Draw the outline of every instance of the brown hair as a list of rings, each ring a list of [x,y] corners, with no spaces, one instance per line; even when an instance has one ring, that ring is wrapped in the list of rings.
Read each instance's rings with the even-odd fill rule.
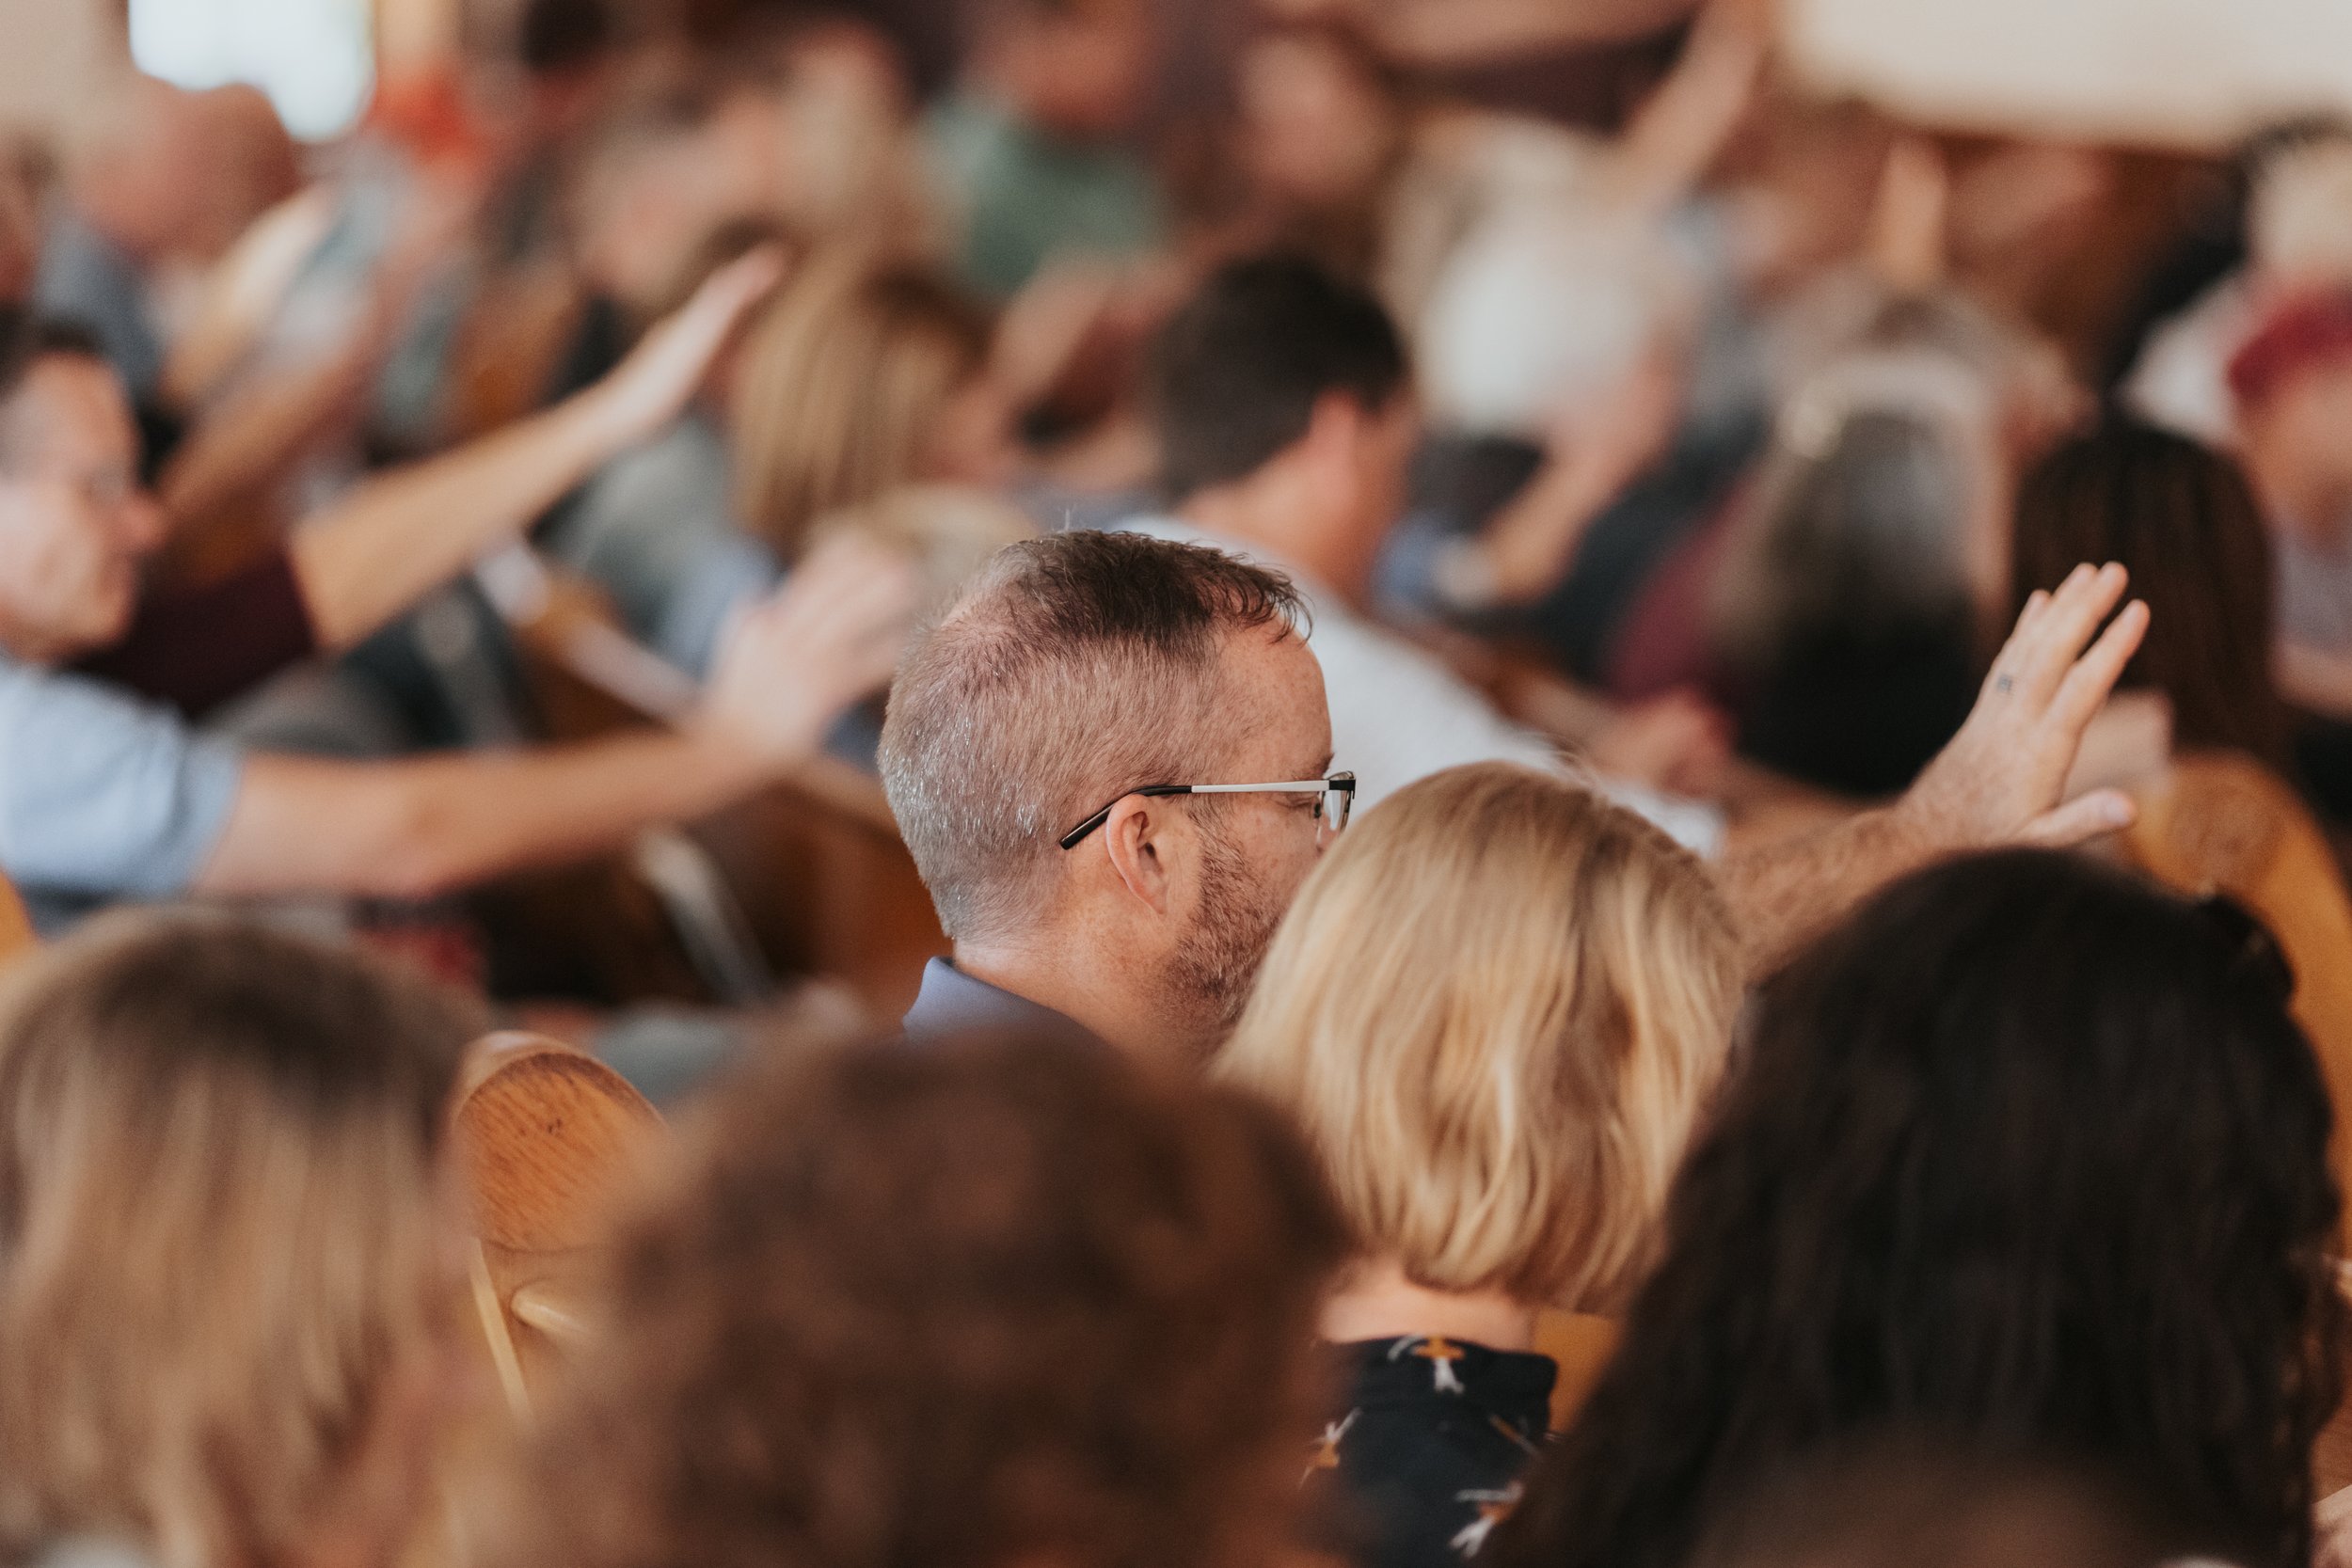
[[[1002,549],[903,661],[891,691],[879,760],[890,804],[948,935],[962,941],[1019,928],[1062,832],[1118,792],[1214,768],[1223,689],[1217,671],[1224,637],[1242,630],[1288,631],[1303,623],[1303,608],[1287,578],[1216,549],[1120,532],[1076,531]]]
[[[1502,1291],[1523,1302],[1600,1310],[1648,1263],[1670,1178],[1724,1063],[1740,988],[1738,936],[1706,867],[1655,827],[1574,781],[1492,762],[1453,768],[1419,781],[1375,807],[1322,858],[1276,937],[1243,1020],[1216,1061],[1217,1075],[1265,1094],[1302,1123],[1352,1224],[1375,1255],[1393,1258],[1417,1285],[1452,1291]]]
[[[949,399],[985,367],[991,332],[984,312],[920,266],[838,253],[815,261],[771,303],[750,330],[735,391],[732,420],[740,515],[746,527],[787,560],[799,554],[808,524],[823,513],[869,501],[897,485],[918,480],[923,449]]]
[[[2182,437],[2120,416],[2052,452],[2022,482],[2012,539],[2012,596],[2020,603],[2035,589],[2054,590],[2079,561],[2118,561],[2130,570],[2134,593],[2151,607],[2151,632],[2120,684],[2162,691],[2171,704],[2175,738],[2184,747],[2237,749],[2277,768],[2288,765],[2290,721],[2271,673],[2274,585],[2269,540],[2255,498],[2233,460]]]
[[[475,1019],[454,1002],[373,962],[259,926],[217,918],[132,914],[104,919],[11,971],[0,1001],[0,1558],[74,1533],[115,1537],[170,1568],[281,1560],[300,1548],[367,1439],[386,1370],[423,1336],[442,1243],[435,1190],[448,1097]]]
[[[1282,1544],[1297,1493],[1287,1460],[1319,1407],[1310,1342],[1322,1288],[1343,1250],[1340,1224],[1305,1152],[1272,1111],[1239,1095],[1140,1069],[1097,1045],[1000,1038],[853,1047],[772,1059],[715,1106],[675,1190],[640,1223],[619,1270],[611,1355],[537,1454],[535,1504],[521,1518],[525,1558],[568,1568],[878,1568],[898,1563],[998,1568],[1007,1563],[1201,1565],[1271,1560]]]

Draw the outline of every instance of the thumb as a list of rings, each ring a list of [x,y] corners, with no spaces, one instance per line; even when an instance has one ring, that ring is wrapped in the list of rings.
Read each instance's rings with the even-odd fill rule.
[[[2059,806],[2030,821],[2016,838],[2020,844],[2051,847],[2068,847],[2130,826],[2137,819],[2137,803],[2125,793],[2112,788],[2091,791]]]

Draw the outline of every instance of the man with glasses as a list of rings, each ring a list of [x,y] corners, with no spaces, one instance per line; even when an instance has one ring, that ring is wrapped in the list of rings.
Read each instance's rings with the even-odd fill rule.
[[[930,967],[905,1031],[918,1042],[977,1027],[1068,1030],[1168,1061],[1197,1061],[1218,1043],[1239,1010],[1276,926],[1325,845],[1344,825],[1356,781],[1333,752],[1322,671],[1302,635],[1301,604],[1286,578],[1219,550],[1126,532],[1078,531],[1014,546],[997,556],[902,663],[892,691],[880,758],[892,807],[955,951]],[[2028,606],[1963,730],[1899,801],[1804,840],[1738,857],[1716,867],[1761,972],[1879,884],[1944,854],[2008,843],[2068,844],[2128,823],[2130,801],[2107,790],[2059,802],[2082,736],[2146,629],[2144,606],[2122,609],[2122,570],[2084,570]]]

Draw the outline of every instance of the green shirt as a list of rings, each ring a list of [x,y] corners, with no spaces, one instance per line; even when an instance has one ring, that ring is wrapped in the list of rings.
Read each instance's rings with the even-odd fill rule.
[[[1049,258],[1064,254],[1123,257],[1154,248],[1165,230],[1156,182],[1143,161],[1122,147],[1064,141],[1030,127],[996,103],[962,92],[943,101],[928,116],[925,130],[930,166],[955,226],[954,261],[965,284],[977,292],[1000,300],[1019,291]]]

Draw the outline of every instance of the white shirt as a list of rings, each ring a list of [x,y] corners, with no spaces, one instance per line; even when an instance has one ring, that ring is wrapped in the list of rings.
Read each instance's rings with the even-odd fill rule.
[[[1176,518],[1139,515],[1116,525],[1120,529],[1175,542],[1210,546],[1283,573],[1296,588],[1311,620],[1307,641],[1322,666],[1332,727],[1335,768],[1354,771],[1358,779],[1357,806],[1364,809],[1414,781],[1454,766],[1501,760],[1564,774],[1571,770],[1551,740],[1511,721],[1433,655],[1354,610],[1342,597],[1263,547],[1222,537]],[[1663,796],[1616,780],[1588,779],[1607,797],[1641,814],[1701,855],[1720,847],[1724,828],[1720,815],[1703,803]]]

